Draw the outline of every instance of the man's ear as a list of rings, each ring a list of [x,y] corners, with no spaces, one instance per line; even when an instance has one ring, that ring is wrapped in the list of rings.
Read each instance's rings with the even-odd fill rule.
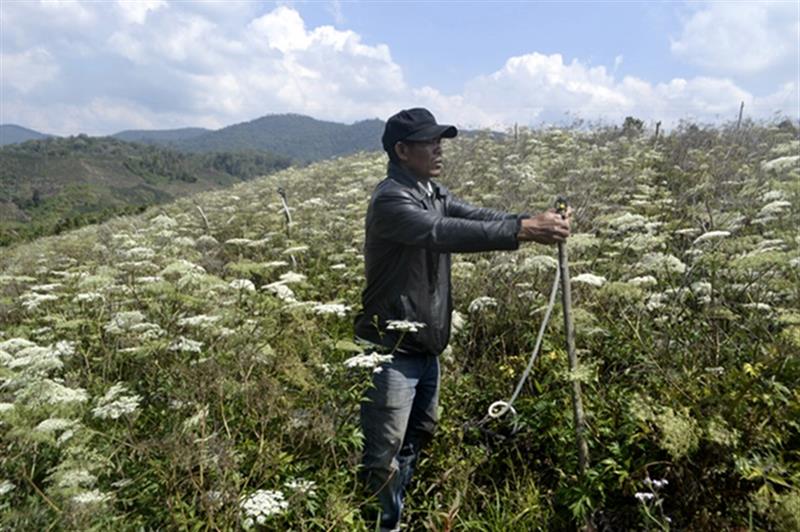
[[[398,141],[394,146],[395,153],[400,161],[408,161],[408,146],[401,141]]]

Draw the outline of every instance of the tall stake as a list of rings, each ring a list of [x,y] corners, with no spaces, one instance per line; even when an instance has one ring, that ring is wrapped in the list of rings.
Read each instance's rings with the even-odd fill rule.
[[[579,469],[580,477],[584,476],[589,461],[588,448],[585,437],[586,427],[583,408],[580,382],[577,377],[578,361],[575,346],[574,327],[571,314],[571,293],[566,242],[559,242],[558,246],[562,299],[567,350],[572,378],[572,400],[578,451]],[[567,200],[560,196],[556,201],[556,210],[565,218],[567,210]]]

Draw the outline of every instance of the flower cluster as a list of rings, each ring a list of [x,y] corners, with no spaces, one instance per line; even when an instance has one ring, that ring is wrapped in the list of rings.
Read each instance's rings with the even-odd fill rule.
[[[135,412],[142,398],[138,395],[128,395],[128,389],[121,383],[117,383],[110,388],[103,397],[98,400],[97,406],[91,410],[94,416],[101,419],[117,419],[125,415]]]
[[[478,313],[486,310],[490,308],[494,308],[498,306],[498,302],[495,298],[488,296],[482,296],[475,299],[469,304],[468,309],[469,313]]]
[[[426,327],[425,323],[418,322],[405,320],[387,320],[387,324],[386,329],[391,331],[408,332],[415,333],[419,331],[419,329]]]
[[[241,508],[245,516],[242,522],[243,528],[250,530],[256,524],[263,525],[273,516],[283,513],[288,507],[288,501],[286,501],[283,492],[276,490],[259,490],[241,500]]]

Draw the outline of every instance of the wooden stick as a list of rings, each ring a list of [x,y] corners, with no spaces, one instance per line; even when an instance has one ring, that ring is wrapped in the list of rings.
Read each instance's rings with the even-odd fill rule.
[[[581,385],[577,377],[578,361],[575,345],[574,326],[571,314],[571,293],[566,243],[558,242],[559,264],[561,275],[562,300],[567,351],[569,360],[570,372],[572,376],[572,401],[578,451],[579,471],[580,476],[584,477],[589,461],[588,446],[585,438],[586,426],[582,402]]]

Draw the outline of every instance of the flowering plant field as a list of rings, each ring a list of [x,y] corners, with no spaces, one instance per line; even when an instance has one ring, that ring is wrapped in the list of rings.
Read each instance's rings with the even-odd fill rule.
[[[455,311],[452,345],[444,352],[440,430],[421,463],[406,507],[411,530],[571,530],[589,519],[600,529],[800,529],[800,144],[794,127],[748,125],[740,129],[683,127],[660,139],[627,131],[523,131],[515,138],[470,137],[446,144],[446,185],[467,202],[516,212],[546,209],[558,192],[568,194],[575,210],[570,249],[574,314],[581,368],[568,372],[560,316],[553,316],[532,378],[515,405],[518,416],[476,428],[492,401],[508,397],[531,352],[556,265],[554,248],[527,244],[518,251],[453,256]],[[0,268],[0,526],[5,529],[159,529],[372,530],[360,515],[364,499],[356,480],[361,442],[357,404],[381,358],[367,355],[352,340],[352,320],[363,286],[363,219],[371,190],[384,175],[386,158],[373,152],[291,169],[225,190],[197,195],[129,217],[3,250]],[[570,379],[582,380],[589,429],[590,467],[586,478],[578,478],[569,393]],[[277,187],[285,189],[292,222],[287,225]]]

